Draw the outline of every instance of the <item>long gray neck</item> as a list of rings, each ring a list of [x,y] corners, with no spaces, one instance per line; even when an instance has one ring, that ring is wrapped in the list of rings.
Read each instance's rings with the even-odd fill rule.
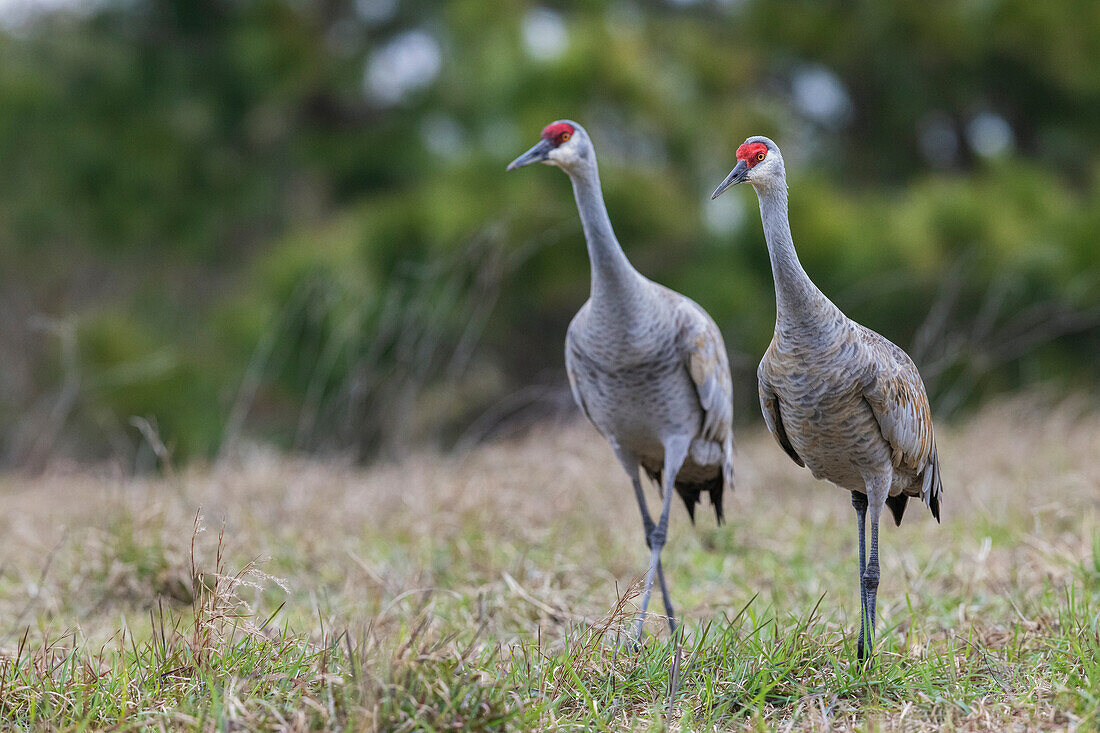
[[[569,172],[587,245],[591,266],[591,297],[595,302],[606,298],[621,299],[636,291],[644,280],[627,259],[613,231],[604,202],[597,168],[593,160]]]
[[[777,323],[800,321],[813,318],[820,308],[832,305],[811,280],[799,261],[793,242],[788,216],[787,188],[784,181],[778,185],[757,188],[764,233],[769,252],[775,286],[777,306]]]

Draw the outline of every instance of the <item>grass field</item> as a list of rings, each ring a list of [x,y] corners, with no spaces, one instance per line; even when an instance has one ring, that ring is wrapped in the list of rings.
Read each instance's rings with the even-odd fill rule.
[[[761,429],[739,434],[737,491],[727,499],[728,524],[718,529],[706,508],[694,529],[676,504],[664,561],[685,628],[675,641],[656,617],[640,653],[623,644],[647,552],[628,483],[604,442],[588,425],[551,426],[453,458],[418,453],[399,463],[368,469],[253,450],[214,466],[144,480],[58,469],[42,478],[0,477],[5,541],[0,580],[0,714],[12,728],[387,729],[641,729],[1098,730],[1100,722],[1100,416],[1071,400],[1053,408],[1035,397],[1002,403],[938,432],[945,488],[942,526],[912,502],[902,528],[884,527],[877,667],[863,672],[852,663],[858,616],[854,513],[846,494],[798,469]],[[669,711],[670,669],[678,659],[675,701]]]

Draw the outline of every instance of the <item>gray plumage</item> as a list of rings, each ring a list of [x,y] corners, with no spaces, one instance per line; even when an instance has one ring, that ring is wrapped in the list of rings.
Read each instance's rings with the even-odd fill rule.
[[[584,414],[619,451],[632,454],[647,473],[661,484],[665,440],[678,434],[691,436],[687,458],[677,474],[674,486],[694,520],[694,508],[704,490],[709,496],[719,522],[723,520],[722,491],[733,484],[732,443],[732,398],[728,361],[718,329],[702,308],[687,298],[635,274],[638,288],[629,298],[591,297],[573,320],[567,332],[565,358],[573,396]]]
[[[508,167],[544,161],[565,170],[572,182],[591,263],[591,295],[570,324],[566,338],[565,361],[573,396],[584,414],[608,441],[631,478],[642,515],[651,558],[642,604],[644,614],[655,572],[660,580],[670,626],[674,628],[672,609],[659,558],[667,530],[669,500],[673,490],[681,496],[692,518],[701,494],[707,493],[721,522],[723,491],[733,487],[732,388],[728,359],[720,331],[706,312],[693,301],[642,276],[628,261],[613,232],[602,197],[594,149],[584,129],[572,121],[559,121],[545,128],[541,142]],[[662,486],[664,502],[660,521],[655,525],[650,518],[640,484],[639,467]]]
[[[859,524],[861,591],[865,609],[858,649],[861,660],[870,649],[879,571],[877,541],[879,515],[887,505],[899,525],[909,496],[921,498],[938,521],[942,487],[929,403],[920,375],[910,357],[892,342],[846,317],[812,282],[797,258],[787,216],[787,186],[782,155],[774,143],[765,137],[751,137],[738,150],[738,164],[715,192],[715,197],[732,184],[750,182],[756,190],[775,283],[777,315],[774,337],[758,368],[759,398],[766,426],[783,449],[798,465],[807,467],[817,479],[825,479],[851,492]],[[871,563],[864,562],[864,515],[869,510],[872,532]]]

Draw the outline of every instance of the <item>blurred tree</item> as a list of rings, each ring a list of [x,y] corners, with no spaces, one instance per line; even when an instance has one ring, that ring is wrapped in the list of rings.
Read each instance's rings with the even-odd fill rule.
[[[363,457],[426,439],[454,440],[473,422],[478,436],[533,401],[548,410],[566,404],[560,354],[565,325],[587,294],[587,264],[569,189],[559,176],[503,173],[504,164],[530,144],[547,121],[567,116],[584,122],[599,147],[611,220],[640,270],[698,299],[720,322],[733,356],[738,417],[756,420],[754,369],[774,322],[770,275],[755,208],[747,197],[706,201],[744,136],[764,132],[781,143],[796,183],[791,215],[806,267],[847,313],[915,351],[941,413],[1029,384],[1092,385],[1100,346],[1100,212],[1100,11],[1081,1],[809,2],[522,2],[394,0],[106,0],[0,18],[0,355],[0,459],[10,464],[39,465],[57,450],[83,457],[136,455],[142,440],[130,417],[151,418],[177,456],[209,454],[250,435],[303,449],[350,449]]]

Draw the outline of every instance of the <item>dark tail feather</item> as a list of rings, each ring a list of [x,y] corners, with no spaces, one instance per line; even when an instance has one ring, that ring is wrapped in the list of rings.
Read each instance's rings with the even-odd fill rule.
[[[723,479],[719,478],[709,483],[707,488],[713,506],[715,511],[717,525],[721,526],[724,522],[723,499],[725,488],[725,483]]]
[[[942,487],[938,457],[938,452],[933,454],[930,469],[933,473],[928,500],[928,505],[931,512],[938,523],[940,522],[940,496],[942,492]]]
[[[724,522],[723,501],[724,480],[721,475],[711,480],[697,483],[675,483],[675,490],[683,501],[693,525],[695,521],[695,507],[701,500],[701,496],[704,491],[708,493],[715,512],[718,525]],[[646,474],[657,483],[658,487],[662,486],[662,471],[653,472],[647,469]]]
[[[684,503],[689,515],[692,524],[695,525],[695,504],[699,501],[698,497],[700,495],[696,491],[694,498],[690,497],[689,495],[681,486],[677,485],[677,491]]]
[[[900,526],[908,500],[908,496],[904,494],[897,494],[899,495],[886,497],[886,506],[891,510],[896,526]]]
[[[724,522],[723,501],[724,482],[721,476],[712,480],[704,482],[689,484],[683,484],[677,483],[675,488],[682,499],[694,524],[694,513],[695,505],[701,503],[701,496],[704,491],[708,493],[715,512],[717,524],[720,526]]]

